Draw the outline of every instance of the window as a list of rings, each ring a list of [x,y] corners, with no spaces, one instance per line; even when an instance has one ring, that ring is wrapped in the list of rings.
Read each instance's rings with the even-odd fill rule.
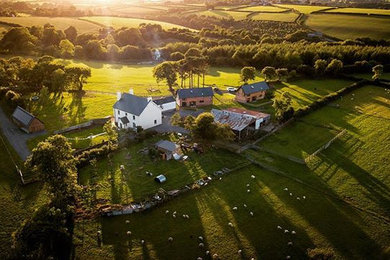
[[[125,113],[125,116],[127,116],[127,113]]]
[[[118,109],[118,115],[120,115],[120,111]]]
[[[157,120],[154,120],[154,124],[157,124]]]
[[[134,115],[133,116],[133,120],[135,120],[136,119]]]
[[[204,100],[200,100],[199,103],[204,103]]]

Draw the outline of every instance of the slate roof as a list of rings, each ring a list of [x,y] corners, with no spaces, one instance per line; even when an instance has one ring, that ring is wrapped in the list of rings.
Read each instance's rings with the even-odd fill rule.
[[[176,150],[178,147],[178,145],[173,142],[165,140],[161,140],[155,144],[155,146],[162,149],[167,151],[172,152],[176,151]]]
[[[179,99],[191,98],[202,97],[212,97],[213,95],[213,90],[211,87],[207,87],[205,88],[194,88],[184,89],[180,89],[177,91],[177,95]]]
[[[15,110],[12,115],[12,117],[22,124],[24,127],[28,127],[35,117],[30,113],[22,108],[18,106]]]
[[[173,102],[175,102],[175,98],[173,96],[169,96],[167,97],[159,98],[152,101],[158,105],[161,105]]]
[[[148,104],[149,102],[147,98],[140,97],[127,93],[123,93],[120,100],[119,100],[114,104],[114,108],[123,111],[127,112],[133,115],[139,116],[144,110]]]
[[[240,87],[243,91],[245,95],[249,95],[257,92],[264,91],[268,90],[269,88],[268,84],[264,81],[260,82],[258,82],[250,84],[243,85]]]

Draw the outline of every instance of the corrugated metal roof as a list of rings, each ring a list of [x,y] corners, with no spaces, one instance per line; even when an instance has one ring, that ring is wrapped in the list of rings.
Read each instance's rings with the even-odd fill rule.
[[[114,108],[127,112],[133,115],[139,116],[144,110],[145,109],[149,102],[147,98],[140,97],[130,94],[126,93],[122,93],[120,101],[119,99],[114,105]]]
[[[187,98],[204,97],[212,97],[213,95],[213,90],[211,87],[207,87],[205,88],[197,88],[181,89],[177,90],[177,94],[180,100],[181,99]]]
[[[267,82],[263,81],[262,82],[258,82],[250,84],[243,85],[240,87],[243,91],[245,95],[250,95],[250,94],[262,91],[265,91],[269,89],[269,86]]]
[[[15,110],[12,115],[12,117],[21,123],[24,127],[28,127],[32,121],[35,117],[33,115],[22,108],[18,106]]]
[[[267,118],[271,116],[268,114],[256,111],[243,109],[241,108],[227,108],[226,110],[237,113],[242,114],[244,114],[252,116],[256,118],[256,119]]]
[[[253,117],[253,116],[241,114],[225,110],[222,110],[212,109],[211,112],[214,116],[214,120],[217,122],[224,124],[228,124],[231,128],[233,130],[237,131],[241,131],[257,120]]]

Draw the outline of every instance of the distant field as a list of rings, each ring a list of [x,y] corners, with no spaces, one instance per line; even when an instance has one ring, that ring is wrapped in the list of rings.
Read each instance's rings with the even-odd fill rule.
[[[291,12],[287,12],[289,13],[259,13],[249,17],[252,19],[257,20],[268,20],[272,21],[289,22],[294,22],[295,20],[298,16],[298,14]]]
[[[0,25],[0,35],[4,32],[8,31],[11,27],[6,25]]]
[[[332,13],[334,12],[339,13],[343,13],[360,14],[373,14],[386,15],[390,15],[390,10],[382,9],[378,9],[360,8],[336,8],[338,9],[334,9],[326,11],[328,13]]]
[[[117,7],[109,9],[113,14],[117,15],[118,14],[123,15],[127,15],[132,16],[130,15],[140,16],[158,14],[168,9],[164,9],[160,8],[160,6],[153,7],[143,6],[130,6],[124,5],[124,6],[116,8]]]
[[[236,20],[241,20],[246,19],[250,12],[238,12],[232,11],[214,10],[207,10],[209,11],[204,11],[196,13],[190,13],[193,14],[209,16],[213,16],[221,18],[228,18],[226,19],[232,18]]]
[[[307,18],[306,24],[313,29],[341,39],[354,39],[360,37],[370,37],[376,39],[390,39],[390,18],[375,17],[353,16],[348,15],[328,14],[312,14]]]
[[[42,26],[48,23],[56,27],[56,29],[64,30],[71,26],[75,26],[79,33],[90,33],[97,32],[101,27],[101,26],[85,21],[80,20],[76,18],[56,17],[52,18],[48,17],[0,17],[0,22],[4,22],[16,24],[23,26],[29,27],[34,26]]]
[[[278,6],[286,8],[293,9],[294,9],[301,13],[305,14],[309,14],[315,11],[324,10],[330,8],[325,6],[320,6],[302,5],[291,5],[284,4],[280,5],[275,5]]]
[[[106,16],[93,16],[89,17],[82,17],[79,19],[83,20],[88,21],[105,26],[111,26],[115,28],[128,27],[138,27],[140,24],[145,23],[160,24],[164,29],[179,28],[187,28],[182,26],[169,23],[152,20],[133,18],[114,17]]]
[[[238,9],[238,10],[242,11],[253,12],[283,12],[287,10],[285,9],[273,6],[248,6],[250,7],[246,7]]]

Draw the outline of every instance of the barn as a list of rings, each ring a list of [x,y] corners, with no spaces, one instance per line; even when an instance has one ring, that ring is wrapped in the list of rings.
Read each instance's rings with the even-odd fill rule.
[[[44,131],[45,129],[43,122],[27,111],[22,108],[18,106],[13,113],[11,118],[18,127],[22,130],[28,133],[32,133]]]

